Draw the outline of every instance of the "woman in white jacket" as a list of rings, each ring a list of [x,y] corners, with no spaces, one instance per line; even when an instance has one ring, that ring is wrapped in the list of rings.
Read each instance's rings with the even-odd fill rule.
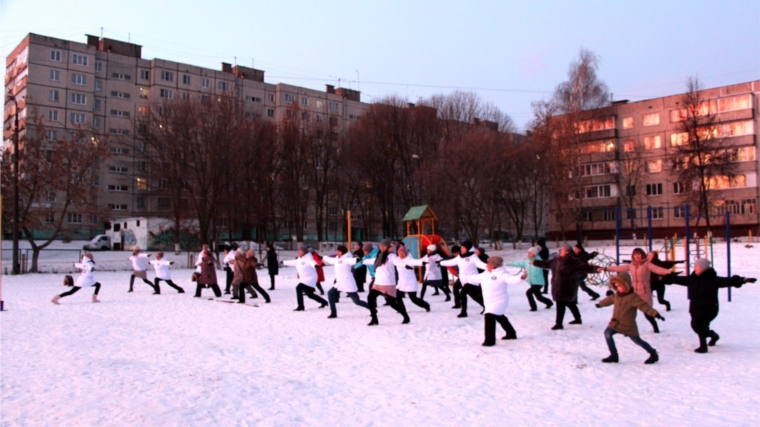
[[[160,294],[160,289],[159,282],[162,280],[166,282],[169,286],[178,291],[178,293],[184,293],[184,289],[176,285],[171,278],[170,265],[175,264],[172,262],[164,260],[164,252],[160,252],[156,254],[156,259],[149,262],[154,266],[156,275],[154,282],[154,286],[156,294]]]
[[[298,249],[298,257],[294,260],[287,260],[283,261],[284,265],[292,266],[296,267],[297,272],[300,282],[296,287],[298,307],[293,311],[304,311],[303,295],[306,294],[307,297],[322,304],[319,308],[323,308],[327,306],[328,302],[319,296],[314,294],[315,288],[317,281],[316,262],[306,247],[302,245]]]
[[[421,267],[423,263],[422,259],[415,259],[409,256],[405,246],[399,246],[397,250],[397,257],[393,261],[398,272],[397,297],[397,303],[405,308],[403,300],[404,296],[408,294],[411,301],[416,305],[425,309],[428,313],[430,310],[430,306],[427,302],[417,297],[418,284],[415,272],[413,267]]]
[[[479,274],[478,269],[486,270],[486,264],[479,259],[475,253],[471,250],[473,246],[469,240],[462,243],[459,255],[453,259],[441,261],[439,265],[448,267],[453,266],[458,267],[459,273],[459,278],[462,285],[460,296],[461,311],[458,317],[463,318],[468,316],[467,311],[467,297],[468,295],[479,304],[484,307],[482,292],[480,285],[476,283],[468,282],[463,276],[473,277]],[[455,292],[455,303],[456,301],[456,290]]]
[[[377,299],[380,295],[384,295],[390,306],[402,315],[404,320],[401,324],[406,324],[410,322],[409,317],[403,305],[397,304],[396,271],[394,261],[397,256],[389,251],[391,244],[391,240],[386,238],[380,242],[380,250],[377,257],[363,260],[363,264],[374,266],[375,272],[375,278],[368,297],[368,302],[371,313],[372,319],[368,326],[378,325],[377,312]]]
[[[507,331],[502,340],[516,339],[516,332],[505,315],[509,300],[508,285],[518,284],[522,279],[518,276],[511,275],[502,268],[503,258],[491,256],[486,264],[486,271],[477,275],[460,275],[463,281],[470,283],[479,283],[481,287],[485,306],[485,339],[482,346],[495,346],[496,321]]]
[[[438,295],[437,289],[442,289],[446,297],[446,302],[451,300],[450,292],[448,284],[448,280],[444,281],[442,271],[443,268],[438,263],[444,259],[439,252],[439,249],[436,245],[432,244],[426,247],[427,253],[421,259],[425,268],[425,273],[423,277],[422,289],[419,297],[424,300],[426,289],[429,286],[433,287],[436,291],[433,295]]]
[[[327,293],[331,313],[328,318],[337,318],[336,303],[340,292],[346,292],[347,296],[357,305],[365,308],[369,310],[369,305],[358,297],[358,290],[353,272],[353,266],[357,263],[357,259],[353,254],[349,253],[347,247],[343,245],[339,245],[336,249],[338,257],[325,256],[321,259],[327,264],[334,265],[335,279],[335,284]]]
[[[92,253],[87,252],[83,254],[82,263],[75,263],[74,267],[81,269],[81,273],[74,283],[73,287],[71,290],[55,296],[52,300],[53,304],[60,305],[59,300],[64,297],[74,294],[84,287],[94,287],[95,289],[91,300],[94,304],[100,302],[97,298],[101,285],[100,283],[96,282],[94,273],[95,269],[94,257],[93,257]]]

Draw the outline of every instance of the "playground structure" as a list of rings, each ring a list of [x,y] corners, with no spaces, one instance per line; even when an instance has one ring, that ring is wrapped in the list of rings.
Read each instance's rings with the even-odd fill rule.
[[[442,247],[445,253],[449,253],[448,246],[444,240],[439,236],[435,234],[435,222],[439,219],[428,205],[414,206],[409,210],[402,220],[405,223],[406,235],[402,240],[412,258],[419,259],[424,255],[427,246],[434,244]],[[422,281],[422,270],[418,268],[417,273],[418,281]]]

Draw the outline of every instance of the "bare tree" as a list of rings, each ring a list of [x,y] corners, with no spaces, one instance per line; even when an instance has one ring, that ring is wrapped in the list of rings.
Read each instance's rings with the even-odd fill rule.
[[[645,147],[632,141],[625,141],[622,150],[617,150],[616,155],[617,159],[614,163],[616,175],[616,180],[620,193],[620,200],[622,200],[625,211],[630,212],[634,211],[641,197],[640,185],[645,174]],[[627,215],[630,222],[630,228],[635,228],[635,214],[630,213]]]

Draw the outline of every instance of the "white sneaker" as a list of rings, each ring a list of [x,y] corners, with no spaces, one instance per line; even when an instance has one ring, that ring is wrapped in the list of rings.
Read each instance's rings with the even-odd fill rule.
[[[60,300],[60,296],[59,295],[55,295],[51,301],[53,303],[57,305],[60,305],[59,300]]]
[[[99,303],[102,302],[97,299],[97,295],[92,295],[92,303]]]

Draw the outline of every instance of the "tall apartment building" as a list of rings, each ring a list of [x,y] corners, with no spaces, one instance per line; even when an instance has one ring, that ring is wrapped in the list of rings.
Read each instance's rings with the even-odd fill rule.
[[[620,208],[621,226],[631,234],[631,217],[639,230],[639,237],[643,237],[643,230],[647,225],[645,208],[652,206],[652,225],[656,237],[672,236],[674,232],[682,236],[685,228],[684,211],[686,200],[684,183],[678,182],[676,174],[680,166],[671,159],[674,149],[686,141],[679,113],[684,108],[683,94],[636,102],[620,101],[597,111],[598,118],[588,123],[577,124],[577,132],[587,133],[587,141],[582,150],[590,161],[578,167],[578,174],[583,177],[583,187],[579,194],[582,199],[582,217],[584,234],[590,238],[611,239],[615,233],[615,209]],[[737,164],[733,176],[717,177],[710,181],[713,202],[711,214],[720,215],[728,211],[734,235],[746,235],[750,229],[757,236],[760,219],[758,212],[760,193],[758,186],[758,144],[760,80],[704,90],[700,92],[708,111],[715,114],[716,120],[711,129],[715,137],[722,138],[726,147],[732,150]],[[617,165],[623,165],[625,157],[636,151],[640,151],[643,170],[637,185],[622,185]],[[550,227],[552,234],[559,235],[561,228],[557,217],[552,214]],[[715,216],[712,220],[715,234],[722,235],[723,219]],[[624,198],[633,196],[635,210],[630,209]],[[692,206],[692,215],[696,215],[696,207]]]
[[[49,140],[54,140],[78,125],[91,125],[101,132],[120,136],[118,140],[127,142],[112,146],[112,155],[93,180],[100,190],[98,201],[111,210],[111,219],[150,215],[159,210],[159,199],[148,195],[145,181],[146,165],[141,153],[135,153],[133,147],[139,147],[139,139],[134,133],[133,118],[147,113],[151,103],[165,99],[181,99],[213,97],[222,94],[232,94],[243,104],[247,117],[276,121],[284,119],[289,104],[295,103],[315,121],[326,120],[332,126],[347,127],[352,120],[357,120],[370,105],[361,102],[359,91],[327,85],[325,92],[286,84],[272,84],[264,82],[264,70],[223,63],[220,71],[161,59],[142,59],[140,45],[88,35],[86,44],[29,33],[7,58],[5,85],[6,93],[14,94],[19,110],[14,111],[14,104],[6,99],[4,113],[4,144],[12,144],[14,114],[18,113],[21,133],[32,132],[33,123],[27,123],[33,109],[43,118]]]

